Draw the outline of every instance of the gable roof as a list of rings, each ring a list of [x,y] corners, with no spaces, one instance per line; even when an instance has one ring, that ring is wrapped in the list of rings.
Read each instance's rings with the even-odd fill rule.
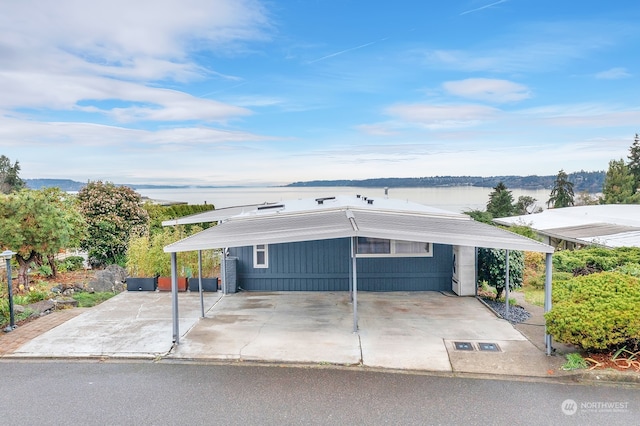
[[[295,200],[274,204],[265,204],[222,219],[218,225],[165,247],[165,252],[178,252],[218,248],[352,237],[356,236],[468,246],[543,252],[552,253],[554,249],[550,246],[493,226],[473,221],[469,216],[400,200],[382,199],[371,200],[364,197],[349,197],[341,196],[318,199]]]

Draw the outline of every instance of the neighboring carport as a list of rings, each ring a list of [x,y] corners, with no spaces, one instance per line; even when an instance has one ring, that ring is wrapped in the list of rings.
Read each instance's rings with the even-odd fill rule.
[[[241,214],[225,217],[221,215],[217,216],[221,221],[218,225],[165,247],[165,251],[172,254],[172,276],[174,283],[172,290],[174,313],[174,341],[179,344],[179,333],[177,319],[177,269],[176,252],[269,244],[286,243],[339,238],[349,238],[351,242],[351,291],[353,303],[353,317],[354,331],[357,331],[357,259],[355,251],[358,237],[380,238],[475,247],[542,252],[546,254],[546,276],[545,311],[551,309],[551,261],[552,247],[496,227],[471,220],[468,216],[454,213],[421,211],[402,211],[372,207],[370,203],[354,203],[337,206],[287,212],[284,204],[258,208],[248,213],[246,208]],[[547,354],[551,353],[551,338],[546,335]],[[196,216],[188,220],[199,220]],[[188,222],[173,221],[175,224]]]

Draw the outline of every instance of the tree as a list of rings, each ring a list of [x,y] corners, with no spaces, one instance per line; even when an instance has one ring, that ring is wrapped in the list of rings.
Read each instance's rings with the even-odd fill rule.
[[[500,298],[505,288],[506,268],[506,259],[505,250],[484,248],[478,248],[478,282],[485,281],[497,289],[496,300]],[[509,251],[509,289],[519,288],[522,284],[524,267],[524,252],[520,251]]]
[[[472,210],[463,212],[473,219],[473,220],[484,223],[491,224],[492,224],[492,220],[493,218],[490,213],[476,209]]]
[[[141,235],[148,232],[148,223],[149,217],[146,211],[141,205],[141,196],[129,187],[121,186],[108,182],[95,181],[87,184],[78,194],[79,208],[88,225],[87,234],[80,247],[88,251],[89,260],[92,265],[101,265],[117,263],[124,267],[128,242],[131,236]]]
[[[636,132],[634,141],[630,148],[630,151],[628,156],[629,160],[628,167],[630,172],[634,178],[634,187],[633,185],[634,192],[637,192],[640,187],[640,136]]]
[[[19,176],[20,166],[17,160],[12,166],[9,158],[4,155],[0,155],[0,193],[7,194],[17,191],[26,187],[25,183]]]
[[[503,182],[499,182],[489,196],[490,199],[487,205],[486,211],[491,214],[493,218],[498,218],[512,216],[515,212],[514,200],[513,199],[512,192],[507,189]]]
[[[634,187],[634,178],[630,171],[629,167],[625,163],[623,159],[618,160],[610,160],[609,167],[605,177],[602,200],[603,204],[631,204],[640,202],[640,194],[636,193]]]
[[[561,169],[558,173],[547,204],[549,208],[560,208],[572,206],[574,205],[574,190],[573,188],[574,184],[568,180],[568,174]]]
[[[540,212],[542,209],[539,207],[536,208],[537,199],[530,196],[520,196],[517,201],[515,205],[514,210],[515,214],[519,215],[523,215],[535,213]]]
[[[48,190],[24,190],[8,195],[0,195],[0,246],[2,250],[8,249],[17,252],[16,259],[19,265],[18,276],[18,284],[26,287],[28,283],[27,271],[33,261],[41,265],[43,257],[51,257],[64,248],[69,248],[78,242],[83,228],[83,221],[78,211],[71,206],[66,194],[58,190],[46,189]]]

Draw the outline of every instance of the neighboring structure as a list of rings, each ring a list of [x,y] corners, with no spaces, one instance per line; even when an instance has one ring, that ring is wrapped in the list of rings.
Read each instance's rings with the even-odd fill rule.
[[[180,224],[218,221],[218,225],[165,247],[165,252],[171,253],[174,279],[177,266],[175,253],[220,248],[225,249],[223,272],[223,288],[229,288],[230,277],[234,277],[239,287],[245,290],[264,291],[349,291],[353,300],[354,330],[357,330],[357,291],[451,291],[461,296],[476,295],[476,247],[543,252],[547,254],[547,284],[550,293],[552,247],[493,226],[474,221],[467,215],[445,211],[406,201],[387,199],[371,199],[357,195],[295,200],[277,203],[220,209],[166,222],[164,226]],[[177,291],[174,285],[174,339],[177,343]]]
[[[578,247],[590,245],[598,245],[611,248],[620,247],[640,247],[640,205],[614,204],[616,205],[599,205],[568,207],[548,210],[535,214],[494,219],[496,223],[507,226],[524,225],[531,227],[543,238],[543,242],[558,249],[572,249]]]

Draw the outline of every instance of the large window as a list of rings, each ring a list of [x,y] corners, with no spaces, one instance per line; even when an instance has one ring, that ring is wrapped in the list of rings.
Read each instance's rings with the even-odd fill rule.
[[[432,257],[432,243],[417,242],[397,240],[392,240],[364,237],[358,237],[358,242],[357,253],[359,257]]]
[[[254,268],[268,268],[268,245],[264,244],[259,245],[254,245],[254,255],[253,257],[254,261]]]

